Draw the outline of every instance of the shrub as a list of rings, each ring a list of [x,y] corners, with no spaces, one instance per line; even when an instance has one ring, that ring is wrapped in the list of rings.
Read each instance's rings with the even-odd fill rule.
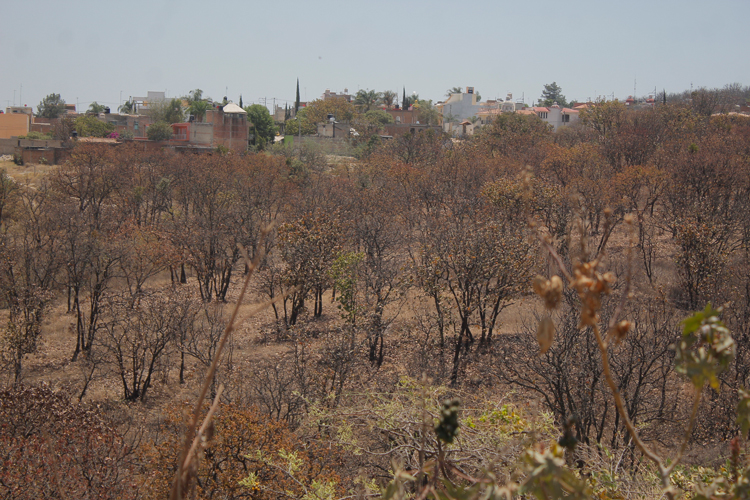
[[[93,115],[82,115],[75,119],[75,129],[77,132],[79,137],[105,137],[114,131],[114,125],[103,122]]]
[[[71,404],[65,396],[44,387],[6,390],[0,392],[0,497],[19,499],[66,498],[128,499],[137,497],[137,489],[131,480],[130,469],[126,460],[129,448],[110,422],[101,415],[98,409],[79,404]]]
[[[172,136],[172,130],[171,126],[167,122],[159,121],[149,126],[147,130],[147,136],[149,140],[156,141],[165,141],[169,140]]]

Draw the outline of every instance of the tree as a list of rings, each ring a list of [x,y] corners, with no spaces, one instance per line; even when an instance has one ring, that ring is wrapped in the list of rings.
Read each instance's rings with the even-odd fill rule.
[[[476,139],[486,147],[488,147],[491,153],[517,162],[521,166],[529,165],[538,166],[544,156],[545,149],[543,146],[550,143],[552,138],[551,127],[536,116],[523,115],[516,113],[503,113],[493,120],[490,125],[482,128]]]
[[[133,101],[129,100],[125,102],[125,103],[118,107],[118,112],[125,114],[131,114],[134,112],[135,108],[135,104]]]
[[[182,98],[188,102],[187,113],[193,116],[195,120],[202,121],[204,116],[210,105],[210,98],[204,98],[202,89],[194,89],[188,93],[188,95]]]
[[[374,90],[368,90],[359,90],[356,95],[354,100],[354,104],[360,112],[364,113],[377,106],[381,99],[381,93]]]
[[[328,288],[330,280],[328,272],[341,247],[341,226],[338,217],[320,213],[316,215],[309,213],[296,220],[280,225],[278,229],[279,248],[286,267],[284,281],[287,289],[294,289],[288,297],[291,304],[291,311],[287,314],[285,301],[285,319],[289,325],[295,325],[310,293],[314,294],[314,317],[320,317],[322,313],[322,295],[324,290]]]
[[[387,90],[381,93],[382,97],[382,101],[385,106],[390,109],[394,104],[397,100],[397,94],[391,90]]]
[[[170,124],[164,121],[158,121],[150,125],[147,129],[147,136],[149,140],[156,141],[166,141],[171,139],[173,132],[172,128]]]
[[[540,105],[546,106],[550,106],[556,103],[557,104],[562,107],[566,107],[568,104],[564,95],[562,94],[561,89],[554,81],[553,83],[544,85],[544,89],[541,97],[539,101]]]
[[[260,104],[253,104],[244,108],[247,113],[248,124],[252,124],[254,135],[252,142],[259,150],[265,149],[267,143],[273,143],[277,131],[270,113],[266,107]]]
[[[342,97],[324,99],[318,99],[310,102],[303,112],[308,119],[313,123],[328,122],[327,118],[329,114],[334,115],[334,120],[342,122],[347,122],[352,120],[356,112],[355,106]]]
[[[415,95],[413,103],[417,110],[417,117],[420,124],[432,125],[436,125],[439,123],[440,115],[437,109],[433,105],[432,100],[420,100]]]
[[[386,125],[394,123],[393,117],[384,110],[374,109],[358,116],[353,123],[358,135],[352,138],[355,144],[361,144],[373,142],[373,146],[379,139],[379,134]]]
[[[143,401],[151,384],[154,371],[158,368],[160,359],[167,355],[167,350],[180,336],[180,326],[195,317],[193,301],[188,297],[170,290],[168,293],[155,293],[147,296],[137,305],[133,307],[127,298],[117,297],[108,304],[109,317],[103,324],[104,333],[102,340],[103,347],[109,352],[117,368],[117,372],[122,384],[124,399],[128,401]]]
[[[408,103],[405,92],[405,87],[403,88],[402,103],[402,109],[407,109],[408,107]]]
[[[93,114],[97,114],[104,113],[107,107],[105,105],[97,103],[98,102],[94,101],[90,105],[87,111],[87,113]]]
[[[77,341],[72,360],[76,360],[81,351],[89,352],[100,326],[103,301],[114,278],[121,255],[121,250],[113,237],[122,224],[124,215],[122,209],[110,203],[120,181],[113,151],[108,146],[80,144],[72,153],[68,161],[56,171],[52,179],[52,187],[59,196],[53,214],[55,227],[59,228],[64,252],[64,260],[67,273],[68,301],[68,311],[75,313]]]
[[[317,495],[310,491],[317,484],[334,485],[337,479],[333,467],[339,465],[343,455],[337,446],[332,447],[313,439],[305,443],[284,423],[265,416],[255,407],[238,404],[222,404],[213,421],[212,429],[213,438],[204,458],[197,463],[195,491],[183,498],[220,498],[229,500],[252,499],[263,500],[287,498],[324,500],[343,496],[343,489],[335,495]],[[142,448],[142,460],[148,480],[144,486],[146,498],[168,498],[170,486],[176,470],[175,457],[179,455],[184,435],[184,407],[169,406],[158,434],[165,439]]]
[[[314,135],[317,131],[315,124],[307,117],[307,108],[303,108],[297,113],[295,118],[287,120],[285,124],[285,134],[294,136],[299,135]]]
[[[192,103],[188,108],[188,113],[194,117],[198,121],[202,121],[207,111],[210,107],[210,103],[206,100],[200,100]]]
[[[75,128],[79,137],[105,137],[114,131],[115,128],[113,124],[103,122],[92,114],[79,115],[75,120]]]
[[[460,87],[455,87],[455,86],[447,90],[445,96],[449,98],[451,95],[456,94],[462,94],[464,88]]]
[[[2,206],[4,217],[13,219],[10,225],[4,224],[0,239],[0,293],[8,315],[7,325],[0,328],[0,360],[12,366],[15,384],[20,383],[22,366],[25,355],[34,352],[41,334],[42,321],[49,302],[52,297],[52,286],[61,262],[59,247],[59,232],[50,223],[50,214],[53,209],[49,190],[44,187],[38,189],[16,188],[14,182],[4,180],[7,176],[2,172],[4,189]]]
[[[180,123],[184,121],[184,113],[182,107],[182,99],[176,98],[158,103],[149,103],[149,114],[152,120],[155,122],[163,121],[169,124],[176,123]]]
[[[141,498],[130,455],[133,450],[117,431],[117,425],[104,417],[101,407],[70,403],[69,395],[43,387],[3,390],[0,394],[0,460],[0,496],[22,500],[61,498],[87,498],[127,500]]]
[[[54,94],[54,93],[46,96],[39,104],[37,110],[37,117],[48,118],[57,118],[64,114],[65,114],[65,100],[61,99],[60,94]]]
[[[299,83],[299,79],[297,79],[296,93],[295,106],[295,117],[299,111],[300,105],[300,98]]]

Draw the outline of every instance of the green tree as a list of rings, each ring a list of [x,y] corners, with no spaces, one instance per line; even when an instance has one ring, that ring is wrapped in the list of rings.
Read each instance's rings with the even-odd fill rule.
[[[304,111],[307,118],[313,123],[317,123],[327,121],[328,114],[333,114],[336,121],[343,121],[347,122],[353,120],[356,111],[355,107],[344,98],[336,97],[338,98],[318,99],[310,102]]]
[[[252,144],[261,150],[265,148],[266,144],[273,141],[277,131],[269,111],[265,106],[258,104],[253,104],[244,108],[247,113],[248,122],[252,124],[254,133]]]
[[[97,114],[104,113],[107,107],[106,106],[95,101],[90,104],[90,105],[87,111],[87,113],[93,114]]]
[[[295,115],[299,112],[300,104],[300,98],[299,83],[299,79],[297,79],[296,93],[295,106]]]
[[[184,113],[182,107],[182,100],[174,97],[173,99],[159,103],[154,103],[149,105],[151,118],[156,122],[162,121],[169,124],[174,123],[180,123],[184,121]]]
[[[131,114],[134,112],[135,108],[135,103],[131,100],[130,100],[125,102],[125,103],[118,107],[118,111],[121,113],[126,114]]]
[[[412,97],[414,98],[413,104],[417,110],[417,117],[420,124],[435,125],[439,124],[439,113],[433,105],[432,100],[419,100],[418,95],[417,95]]]
[[[169,123],[162,121],[157,121],[157,122],[149,126],[147,130],[147,136],[149,140],[156,141],[165,141],[170,139],[172,135],[172,129]]]
[[[48,118],[57,118],[65,113],[65,100],[61,98],[60,94],[54,94],[54,93],[46,96],[39,104],[37,110],[37,117]]]
[[[453,94],[462,94],[463,92],[463,88],[461,87],[456,87],[454,86],[446,91],[446,97],[449,97]]]
[[[93,115],[89,114],[79,116],[76,118],[74,123],[75,129],[79,137],[105,137],[114,131],[114,125],[103,122]]]
[[[370,110],[364,114],[364,119],[368,122],[382,127],[383,126],[394,123],[393,117],[385,111],[381,110]]]
[[[391,90],[387,90],[381,93],[383,105],[384,103],[390,109],[397,101],[397,94]]]
[[[306,108],[302,108],[297,114],[295,118],[287,120],[285,126],[285,133],[288,135],[300,135],[300,127],[301,129],[301,135],[310,135],[315,134],[317,130],[315,124],[307,117]]]
[[[206,112],[210,108],[210,103],[206,100],[200,100],[192,103],[188,108],[188,114],[193,115],[196,120],[202,121],[205,116]]]
[[[188,103],[187,113],[195,118],[195,120],[202,121],[206,112],[210,106],[210,98],[204,98],[202,89],[193,89],[187,96],[183,97]]]
[[[550,106],[556,103],[562,107],[566,107],[568,104],[566,99],[562,92],[562,88],[555,83],[557,82],[553,82],[550,84],[545,84],[539,103],[544,106]]]
[[[377,106],[381,99],[382,95],[381,93],[374,90],[368,90],[359,90],[356,95],[354,100],[354,104],[359,111],[363,113],[368,111]]]

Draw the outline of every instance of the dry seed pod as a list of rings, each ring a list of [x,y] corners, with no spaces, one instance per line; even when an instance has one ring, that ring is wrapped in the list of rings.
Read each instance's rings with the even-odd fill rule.
[[[552,345],[554,337],[554,324],[552,320],[549,316],[545,316],[540,322],[538,328],[537,337],[540,347],[540,354],[545,354]]]

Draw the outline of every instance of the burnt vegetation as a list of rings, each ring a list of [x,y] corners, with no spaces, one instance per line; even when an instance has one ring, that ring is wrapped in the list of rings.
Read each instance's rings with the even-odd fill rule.
[[[745,446],[736,415],[750,371],[750,118],[734,114],[711,115],[714,97],[698,93],[685,103],[676,95],[652,108],[631,111],[618,102],[601,103],[581,113],[581,123],[554,133],[536,117],[504,115],[461,142],[426,132],[382,142],[362,158],[330,162],[312,149],[191,155],[133,145],[76,145],[68,161],[32,184],[0,175],[0,287],[3,315],[0,330],[0,492],[7,498],[165,498],[302,498],[469,498],[488,483],[514,494],[553,498],[558,484],[536,475],[543,462],[552,477],[569,478],[565,495],[632,498],[699,490],[698,478],[668,485],[662,472],[676,472],[649,455],[651,449],[680,452],[686,478],[697,465],[718,477],[723,460],[732,459],[736,485]],[[679,352],[685,317],[709,304],[725,307],[721,318],[734,338],[732,361],[699,380]],[[191,417],[196,443],[188,460],[183,449],[187,401],[195,401],[206,376],[207,402]],[[547,305],[532,293],[533,276],[564,275],[564,287],[551,280],[535,282]],[[248,276],[250,298],[238,305],[238,292]],[[705,328],[724,328],[704,318]],[[269,306],[257,314],[251,304]]]

